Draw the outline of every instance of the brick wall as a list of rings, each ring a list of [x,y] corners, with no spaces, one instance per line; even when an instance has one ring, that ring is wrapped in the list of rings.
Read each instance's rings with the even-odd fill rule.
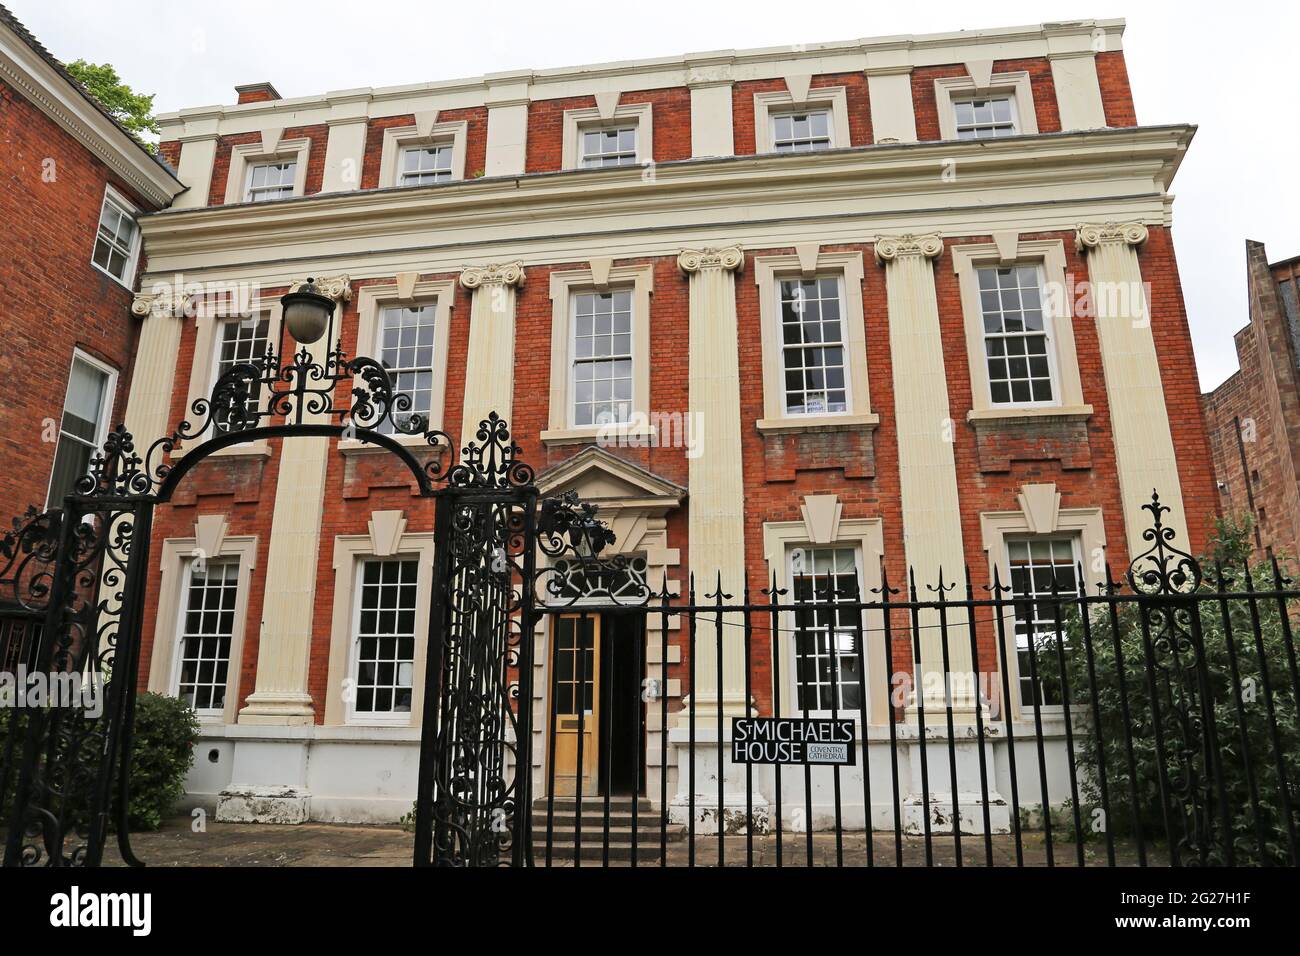
[[[1124,56],[1122,51],[1097,53],[1096,66],[1106,122],[1109,127],[1133,127],[1138,125]]]
[[[5,224],[4,254],[0,261],[0,318],[5,330],[5,347],[0,350],[0,379],[8,383],[10,400],[0,406],[0,515],[19,515],[30,505],[44,507],[56,444],[46,441],[48,420],[56,430],[62,411],[74,347],[119,370],[113,420],[123,417],[138,323],[128,314],[132,293],[90,264],[106,182],[142,209],[145,204],[99,160],[12,87],[0,82],[0,220]]]
[[[282,140],[310,139],[304,194],[312,195],[321,191],[328,133],[328,127],[322,124],[307,126],[286,128],[282,136]],[[261,134],[256,132],[219,137],[209,192],[208,206],[225,205],[225,200],[233,147],[261,142]]]
[[[994,62],[993,73],[1025,71],[1029,74],[1038,129],[1039,133],[1058,132],[1061,128],[1055,88],[1049,60],[1044,57],[1013,60],[999,60]],[[966,66],[960,64],[916,68],[911,75],[913,104],[918,139],[923,142],[940,140],[939,110],[934,83],[936,79],[967,76]]]
[[[812,78],[810,89],[844,86],[848,105],[850,146],[863,146],[872,144],[872,137],[866,76],[860,73],[818,75]],[[787,87],[782,79],[737,82],[732,89],[734,151],[736,155],[751,155],[757,153],[753,94],[761,92],[784,91]]]
[[[1292,330],[1288,325],[1276,283],[1292,279],[1293,264],[1269,267],[1262,244],[1247,243],[1251,323],[1234,335],[1239,370],[1202,398],[1221,512],[1238,524],[1250,519],[1254,527],[1252,539],[1258,559],[1273,554],[1289,562],[1300,556],[1300,489],[1297,485],[1297,458],[1300,442],[1300,370],[1297,366]]]

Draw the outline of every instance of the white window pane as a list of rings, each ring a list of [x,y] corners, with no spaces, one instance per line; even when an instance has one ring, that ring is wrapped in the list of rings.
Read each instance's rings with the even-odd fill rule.
[[[109,376],[103,371],[79,360],[74,360],[71,369],[64,411],[84,421],[99,422],[102,413]]]

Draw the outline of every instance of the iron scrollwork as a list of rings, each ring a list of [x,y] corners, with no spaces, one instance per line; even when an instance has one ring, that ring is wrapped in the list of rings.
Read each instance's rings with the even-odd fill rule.
[[[1202,571],[1196,559],[1173,543],[1177,533],[1162,520],[1170,510],[1153,490],[1151,501],[1142,507],[1151,514],[1151,526],[1142,532],[1149,548],[1132,559],[1125,576],[1136,596],[1152,694],[1154,732],[1157,748],[1165,752],[1160,762],[1166,798],[1175,816],[1181,818],[1181,835],[1169,834],[1180,861],[1196,863],[1222,862],[1214,838],[1213,768],[1217,750],[1212,693],[1208,677],[1198,606],[1193,596],[1202,585]],[[1161,727],[1162,712],[1169,720]]]

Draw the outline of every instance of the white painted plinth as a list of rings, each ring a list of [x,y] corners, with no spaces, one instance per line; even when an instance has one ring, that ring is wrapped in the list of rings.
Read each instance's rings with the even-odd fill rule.
[[[898,730],[900,754],[906,752],[909,790],[901,801],[901,820],[905,834],[924,834],[927,815],[932,833],[952,833],[954,811],[958,817],[960,832],[964,834],[983,834],[985,794],[980,768],[981,747],[983,751],[990,832],[1010,833],[1010,804],[997,789],[995,746],[1002,738],[1000,724],[985,723],[983,743],[977,739],[974,724],[955,723],[951,747],[946,727],[936,727],[931,715],[927,713],[924,754],[916,723],[904,724]],[[953,766],[956,770],[956,799],[954,803]],[[923,765],[928,777],[923,781]]]
[[[694,757],[694,801],[691,792],[691,754],[689,729],[676,727],[669,731],[669,741],[676,751],[678,788],[668,807],[670,823],[686,825],[694,818],[694,833],[699,834],[718,833],[720,821],[724,834],[745,833],[751,818],[755,834],[767,834],[771,828],[771,814],[766,784],[770,779],[767,767],[753,767],[753,801],[747,797],[747,765],[733,763],[730,758],[730,727],[725,728],[720,743],[715,727],[696,727]],[[723,793],[720,813],[718,788],[720,744]]]
[[[293,787],[283,786],[249,786],[231,786],[218,794],[216,816],[217,822],[241,823],[300,824],[307,822],[310,816],[310,794]]]

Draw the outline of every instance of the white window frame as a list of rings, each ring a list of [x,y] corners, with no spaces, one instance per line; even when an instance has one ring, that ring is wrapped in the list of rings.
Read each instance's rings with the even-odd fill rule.
[[[402,157],[406,149],[450,145],[452,152],[450,182],[465,180],[466,147],[468,123],[464,121],[433,123],[430,114],[416,114],[417,122],[413,125],[385,128],[381,152],[379,187],[425,188],[446,183],[437,183],[406,187],[401,182]]]
[[[399,186],[406,187],[433,185],[443,182],[450,182],[454,177],[454,168],[455,148],[452,142],[433,142],[426,144],[414,144],[402,146],[399,155],[397,177]],[[444,153],[447,158],[446,167],[440,165],[425,169],[422,164],[415,170],[407,169],[406,157],[414,152],[426,155],[431,153],[440,158]],[[434,177],[430,182],[411,182],[410,179],[421,178],[426,176]]]
[[[369,355],[380,356],[383,327],[382,316],[385,308],[435,305],[434,334],[431,402],[427,430],[444,430],[446,382],[451,315],[455,302],[455,280],[419,281],[414,274],[408,273],[398,277],[396,281],[364,285],[357,292],[358,325],[357,342],[363,344]],[[339,439],[338,449],[345,454],[374,452],[387,454],[383,448],[354,439]],[[401,444],[425,447],[427,443],[422,435],[392,434],[391,438]]]
[[[110,184],[106,184],[99,215],[96,221],[90,261],[93,267],[127,289],[133,289],[140,256],[142,236],[138,221],[140,210]],[[135,227],[130,250],[126,257],[126,265],[124,275],[120,277],[114,275],[108,270],[95,262],[95,251],[99,243],[99,225],[102,220],[105,207],[111,205],[116,207],[118,212],[125,214],[131,219]]]
[[[233,146],[226,186],[225,203],[229,205],[249,202],[248,191],[252,167],[261,164],[292,161],[296,163],[294,184],[292,198],[304,196],[311,146],[311,141],[305,137],[289,140],[279,140],[272,144],[274,131],[265,131],[260,142]]]
[[[762,526],[762,541],[769,574],[786,594],[792,594],[793,584],[788,557],[791,548],[856,547],[859,564],[859,584],[865,599],[881,585],[880,561],[884,551],[883,521],[879,518],[851,518],[843,516],[843,505],[834,494],[804,496],[801,504],[802,520],[784,521],[765,521]],[[865,703],[869,724],[883,726],[892,719],[889,679],[892,668],[884,665],[886,651],[883,615],[877,610],[865,610],[863,614],[863,638]],[[776,644],[781,675],[779,716],[803,716],[797,707],[797,673],[794,649],[794,612],[786,608],[781,615],[781,639]],[[860,713],[855,709],[852,714],[841,713],[842,718],[851,716],[859,723]]]
[[[1034,271],[1039,291],[1043,327],[1041,332],[1024,331],[1020,333],[989,333],[986,328],[982,328],[983,342],[986,350],[990,337],[996,336],[1005,341],[1008,337],[1038,335],[1043,338],[1045,356],[1048,368],[1048,380],[1051,391],[1051,399],[1018,401],[994,402],[992,395],[992,380],[989,378],[989,400],[992,407],[1023,408],[1035,408],[1058,407],[1062,404],[1061,397],[1062,388],[1056,346],[1057,336],[1047,292],[1046,270],[1042,262],[1032,260],[1027,262],[997,263],[981,263],[974,266],[977,282],[981,270],[998,270],[1004,268],[1029,268]],[[981,295],[980,311],[982,326],[985,317]],[[985,351],[985,374],[988,378],[988,357]],[[1003,352],[1009,361],[1010,352]]]
[[[1093,408],[1084,402],[1067,278],[1064,245],[1061,240],[1021,240],[1012,233],[1000,236],[1001,243],[959,243],[950,245],[954,272],[958,278],[963,314],[973,404],[967,420],[1008,419],[1043,416],[1089,416]],[[977,268],[995,266],[1038,265],[1043,289],[1044,326],[1047,331],[1049,366],[1053,374],[1054,397],[1050,403],[993,403],[988,374],[982,304],[979,293]]]
[[[825,427],[874,428],[879,424],[879,417],[871,408],[862,290],[863,278],[863,258],[861,252],[822,252],[814,246],[802,248],[798,255],[755,256],[753,272],[758,289],[762,345],[764,413],[757,425],[760,432],[783,432]],[[825,277],[836,276],[840,285],[842,335],[845,365],[847,411],[818,414],[787,413],[785,398],[784,352],[778,282],[782,279]]]
[[[57,458],[59,443],[63,437],[63,428],[62,421],[67,405],[73,366],[80,361],[107,376],[104,388],[104,398],[99,420],[96,424],[96,428],[92,458],[96,449],[102,448],[112,421],[118,380],[118,371],[112,366],[98,359],[81,349],[74,347],[65,390],[64,402],[60,408],[57,437],[54,446],[54,455],[51,460],[49,477],[47,483],[46,508],[62,507],[62,502],[54,502],[49,499],[53,491],[54,468]],[[69,440],[82,444],[80,439],[70,437]]]
[[[634,166],[640,163],[637,145],[639,138],[638,124],[634,122],[614,122],[606,124],[582,126],[578,132],[579,144],[579,164],[582,169],[605,168],[616,168],[620,166]],[[588,153],[586,147],[587,135],[610,132],[621,133],[628,132],[632,133],[632,147],[630,151],[619,149],[612,152]],[[589,159],[603,159],[608,156],[617,156],[623,161],[611,164],[601,163],[588,163]]]
[[[1079,530],[1040,534],[1018,533],[1004,536],[1002,543],[1002,559],[1007,575],[1003,583],[1008,589],[1004,598],[1013,605],[1007,620],[1009,647],[1009,664],[1015,671],[1013,690],[1019,709],[1032,714],[1036,708],[1045,715],[1064,714],[1064,704],[1048,704],[1038,705],[1024,699],[1022,683],[1031,679],[1031,673],[1022,673],[1020,667],[1020,651],[1016,629],[1017,622],[1014,610],[1016,598],[1012,590],[1010,552],[1012,543],[1031,543],[1035,541],[1069,541],[1076,573],[1082,559],[1082,544]],[[1067,594],[1062,593],[1061,611],[1068,611],[1069,606]],[[1062,620],[1061,639],[1066,641],[1066,627]],[[1054,628],[1048,636],[1054,643],[1056,635]],[[1078,688],[1072,688],[1076,695],[1075,704],[1078,704]],[[1067,654],[1071,651],[1067,643],[1064,649]],[[1014,657],[1014,664],[1010,663],[1011,657]]]
[[[358,556],[354,562],[352,582],[352,616],[349,641],[347,674],[352,692],[346,696],[346,723],[350,725],[410,727],[415,712],[421,702],[416,698],[417,682],[416,666],[419,661],[419,652],[421,593],[420,582],[422,574],[419,552],[378,556],[374,555]],[[364,712],[356,710],[356,694],[359,689],[359,667],[361,599],[365,566],[372,563],[397,563],[414,562],[416,569],[416,593],[413,617],[411,676],[411,709],[405,712]]]
[[[612,109],[590,108],[565,110],[563,114],[562,169],[567,170],[585,169],[592,172],[597,169],[612,170],[631,168],[644,165],[653,160],[653,110],[650,102],[618,105]],[[636,155],[634,163],[621,166],[597,167],[583,167],[582,133],[594,129],[613,127],[625,128],[629,126],[636,127]]]
[[[569,378],[567,392],[569,404],[566,415],[573,428],[625,427],[631,423],[632,416],[636,409],[635,395],[630,395],[626,402],[628,406],[627,416],[623,421],[600,423],[594,422],[581,425],[577,424],[577,407],[578,365],[583,364],[593,364],[597,362],[627,360],[630,366],[629,384],[631,390],[635,391],[636,379],[636,345],[635,341],[636,325],[635,313],[637,307],[635,286],[618,284],[604,290],[590,289],[572,289],[569,295],[568,350],[568,374]],[[577,310],[579,299],[583,296],[622,293],[627,293],[629,302],[629,349],[625,359],[613,353],[608,356],[577,356]]]
[[[1016,135],[1033,135],[1039,133],[1030,75],[1025,70],[1005,73],[992,74],[988,86],[979,87],[971,76],[941,77],[934,80],[940,135],[941,140],[958,140],[954,101],[975,97],[1009,95],[1012,101],[1012,109],[1017,121]]]
[[[286,166],[293,165],[293,177],[296,181],[298,170],[297,160],[293,158],[264,160],[248,163],[247,168],[243,202],[249,203],[275,201],[280,199],[291,198],[297,193],[294,182],[284,183],[281,175],[281,181],[273,185],[253,186],[253,179],[258,169],[280,168],[283,173]],[[288,196],[277,196],[267,199],[255,199],[255,190],[269,192],[273,189],[283,191],[286,187],[290,190]]]
[[[777,307],[782,313],[778,320],[781,325],[781,416],[793,419],[851,414],[853,406],[853,389],[848,326],[845,283],[843,273],[830,272],[826,273],[816,272],[809,276],[797,275],[779,275],[774,278],[775,286],[772,292],[776,299]],[[783,300],[780,286],[786,282],[819,282],[825,279],[833,281],[836,287],[836,299],[839,305],[841,330],[838,344],[830,346],[840,348],[842,355],[841,368],[844,376],[845,408],[838,410],[826,409],[820,412],[796,412],[790,410],[790,393],[786,379],[790,369],[786,362],[788,352],[794,349],[804,350],[810,346],[806,343],[792,345],[784,341]],[[823,385],[824,390],[829,391],[829,385]],[[825,347],[823,343],[813,347]],[[828,366],[822,365],[824,371]]]
[[[267,341],[280,351],[280,336],[283,310],[278,297],[259,297],[238,305],[245,311],[233,312],[225,301],[215,307],[203,302],[195,311],[195,343],[185,408],[187,415],[195,400],[208,398],[215,383],[220,353],[218,345],[222,321],[263,316],[268,320]],[[212,454],[239,456],[270,456],[269,442],[263,438],[237,444],[220,449]],[[193,439],[178,446],[175,453],[182,453],[191,446]]]
[[[803,552],[852,550],[859,591],[858,601],[868,600],[865,582],[863,552],[860,543],[851,541],[831,541],[820,544],[799,543],[786,545],[785,553],[790,593],[783,617],[788,619],[788,626],[782,626],[784,640],[788,645],[788,655],[791,665],[785,680],[790,693],[790,713],[801,717],[805,712],[799,705],[799,690],[797,637],[799,633],[796,607],[801,606],[794,595],[794,583],[797,573],[794,567],[797,555]],[[860,677],[860,693],[866,694],[868,690],[867,672],[869,668],[867,641],[868,634],[865,615],[861,632],[863,673]],[[861,708],[840,706],[835,715],[840,718],[852,717],[860,721]],[[827,645],[832,659],[839,661],[838,630],[832,629],[835,639]],[[806,711],[809,717],[831,717],[831,708],[810,708]],[[826,606],[842,601],[838,597],[834,599],[819,599],[814,593],[813,604]],[[835,686],[839,701],[843,701],[843,689],[837,676]],[[812,687],[821,687],[821,683],[814,683]],[[855,638],[858,633],[855,629],[852,633]]]
[[[828,105],[814,105],[814,106],[791,109],[769,110],[768,120],[771,125],[769,132],[769,139],[772,144],[772,151],[781,153],[818,152],[835,148],[835,136],[833,108]],[[792,149],[783,150],[779,148],[780,138],[777,134],[777,125],[779,120],[785,117],[790,117],[814,114],[825,114],[827,121],[826,144],[815,149],[798,150]]]
[[[649,408],[651,302],[653,290],[653,264],[614,267],[609,261],[593,261],[594,269],[555,271],[550,274],[550,296],[552,301],[551,362],[548,426],[541,434],[542,442],[565,443],[593,441],[601,436],[645,437],[650,435]],[[628,287],[632,290],[632,411],[629,421],[621,424],[578,426],[574,424],[573,337],[574,295],[585,292],[603,292]]]
[[[1022,124],[1019,116],[1020,112],[1015,94],[1011,92],[987,92],[983,93],[973,93],[965,95],[953,95],[949,101],[954,111],[954,138],[961,140],[961,124],[957,122],[955,115],[956,108],[959,104],[970,103],[985,99],[989,100],[1002,99],[1008,102],[1011,114],[1010,125],[1011,132],[1005,135],[1012,136],[1020,135]],[[970,138],[979,139],[993,139],[1002,137],[981,137],[977,136]]]
[[[828,109],[830,113],[829,131],[831,139],[828,150],[851,147],[851,141],[846,88],[842,86],[811,88],[798,103],[788,90],[782,90],[758,92],[754,94],[754,127],[756,152],[760,154],[775,153],[773,114],[796,112],[807,109]],[[808,155],[806,152],[792,155]],[[818,150],[813,153],[826,151]]]
[[[236,595],[230,641],[224,701],[221,708],[193,708],[196,715],[201,721],[216,721],[222,719],[231,701],[231,691],[238,662],[234,657],[236,634],[242,629],[241,602],[246,604],[243,584],[244,576],[238,556],[205,557],[210,568],[212,564],[234,565]],[[185,626],[194,563],[198,560],[197,554],[181,560],[180,592],[177,596],[171,670],[168,686],[170,696],[179,698]]]
[[[334,587],[324,724],[328,726],[354,725],[375,728],[418,729],[421,723],[427,648],[428,618],[433,582],[433,532],[409,532],[407,519],[401,511],[377,511],[370,514],[368,534],[335,536],[333,553]],[[418,564],[415,630],[415,654],[411,713],[376,717],[369,715],[353,715],[351,702],[344,699],[345,681],[354,676],[356,625],[360,609],[358,583],[360,579],[362,561],[371,560],[416,560]]]
[[[1004,588],[1009,588],[1011,577],[1007,541],[1020,539],[1072,537],[1075,541],[1076,555],[1083,565],[1085,587],[1092,588],[1095,560],[1105,555],[1106,537],[1103,510],[1097,507],[1061,507],[1061,495],[1054,482],[1024,484],[1016,497],[1017,510],[980,513],[982,545],[987,557],[989,579],[991,583],[995,572]],[[1005,660],[1007,685],[1011,691],[1011,699],[1002,702],[1001,715],[1021,719],[1032,717],[1035,708],[1023,705],[1020,696],[1020,675],[1015,633],[1015,615],[1009,591],[1004,592],[1006,603],[1003,610],[1003,649],[999,652],[995,667],[1000,670]],[[982,668],[987,671],[995,670],[993,663],[981,661]],[[1052,706],[1041,708],[1041,714],[1052,715]],[[1002,683],[999,675],[997,693],[1002,694]],[[1105,572],[1096,572],[1095,577],[1100,580]]]
[[[241,666],[252,578],[257,567],[258,539],[255,535],[226,535],[225,516],[204,515],[196,524],[195,536],[186,538],[167,538],[162,543],[158,609],[149,668],[149,691],[175,697],[179,686],[175,679],[179,672],[179,623],[189,582],[188,565],[198,554],[201,523],[216,519],[221,530],[208,545],[215,553],[203,555],[209,560],[234,560],[238,562],[238,589],[227,679],[225,705],[221,713],[200,717],[201,723],[234,724],[239,710]]]
[[[369,354],[392,372],[399,376],[404,373],[428,372],[430,379],[429,409],[422,410],[413,407],[408,413],[426,415],[426,422],[432,415],[435,402],[434,393],[440,390],[445,392],[445,376],[439,378],[438,369],[440,358],[436,354],[440,332],[438,299],[405,303],[387,303],[379,306],[377,314],[375,346]],[[429,345],[430,357],[428,365],[390,366],[385,356],[384,340],[387,327],[386,322],[387,313],[392,311],[403,312],[415,310],[431,312],[432,337]],[[404,434],[396,430],[397,415],[407,414],[393,409],[391,422],[387,420],[376,424],[376,431],[391,427],[393,431],[385,432],[392,437],[398,437]],[[404,391],[395,380],[393,386],[394,394],[406,394],[414,399],[414,393]],[[430,426],[426,423],[424,431],[430,430]]]
[[[262,311],[249,316],[231,316],[219,318],[214,323],[214,333],[208,375],[208,392],[216,385],[221,373],[222,349],[225,338],[225,329],[233,324],[265,321],[267,325],[266,343],[273,346],[277,344],[272,337],[272,322],[270,316]],[[249,357],[249,361],[254,361],[261,355],[265,354],[265,348],[260,352],[254,352]],[[267,397],[258,394],[258,405]]]

